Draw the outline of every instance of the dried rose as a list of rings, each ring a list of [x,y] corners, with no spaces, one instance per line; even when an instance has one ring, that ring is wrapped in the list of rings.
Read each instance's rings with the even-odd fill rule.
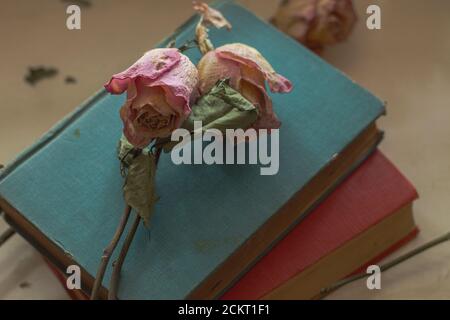
[[[172,131],[179,127],[191,112],[190,104],[197,95],[198,71],[194,64],[184,55],[174,48],[157,48],[149,51],[129,68],[121,73],[114,75],[105,87],[111,94],[120,94],[127,91],[127,100],[120,112],[121,117],[124,124],[124,134],[131,144],[140,148],[147,146],[154,138],[166,137],[170,135]]]
[[[315,51],[320,52],[325,45],[331,45],[345,40],[350,34],[357,19],[351,0],[285,0],[280,6],[274,17],[272,18],[272,22],[277,28],[291,36],[309,48]]]
[[[203,56],[198,65],[199,75],[199,89],[202,94],[207,93],[220,79],[230,79],[230,85],[258,108],[259,114],[257,121],[253,126],[256,129],[266,129],[277,128],[281,125],[273,110],[272,102],[266,90],[265,81],[267,81],[272,92],[277,92],[281,93],[290,92],[292,88],[292,84],[289,80],[278,74],[274,70],[268,62],[256,49],[241,43],[234,43],[225,45],[207,53]]]

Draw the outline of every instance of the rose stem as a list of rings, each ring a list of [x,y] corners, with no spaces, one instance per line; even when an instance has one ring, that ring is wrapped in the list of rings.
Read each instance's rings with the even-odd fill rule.
[[[97,299],[98,297],[99,290],[101,286],[106,269],[111,256],[117,245],[122,235],[125,228],[131,212],[131,207],[127,205],[122,216],[121,220],[111,241],[108,246],[104,249],[103,254],[101,258],[101,262],[99,266],[93,287],[90,299],[93,300]]]
[[[130,230],[125,240],[118,258],[113,264],[113,272],[111,278],[110,287],[108,293],[108,300],[116,300],[117,296],[118,286],[120,277],[121,269],[127,255],[129,248],[130,247],[141,219],[140,215],[136,215],[136,217]],[[155,154],[155,166],[157,166],[161,154],[162,148],[157,148]]]
[[[448,233],[420,246],[409,252],[379,267],[382,272],[387,270],[410,258],[423,252],[437,245],[450,240],[450,232]],[[367,273],[363,272],[358,274],[357,274],[341,280],[330,286],[325,288],[322,288],[321,291],[322,294],[331,292],[354,281],[367,277]]]
[[[117,300],[117,295],[118,285],[122,266],[134,237],[135,234],[140,222],[141,218],[139,215],[136,215],[135,219],[131,228],[125,240],[118,258],[117,260],[113,262],[113,272],[111,278],[111,282],[110,287],[108,293],[108,300]]]

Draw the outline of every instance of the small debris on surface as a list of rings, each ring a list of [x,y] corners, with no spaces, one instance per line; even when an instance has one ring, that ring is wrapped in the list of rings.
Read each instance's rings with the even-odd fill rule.
[[[73,84],[77,83],[77,79],[75,77],[71,76],[66,76],[65,81],[66,84]]]
[[[36,66],[32,66],[28,68],[28,73],[25,77],[25,81],[29,84],[33,86],[38,82],[44,79],[52,78],[58,74],[58,69],[53,67]]]
[[[77,128],[76,130],[75,128],[74,135],[77,139],[78,138],[81,136],[81,132],[79,128]]]
[[[19,286],[21,289],[25,289],[31,287],[31,284],[29,282],[25,281],[24,281],[20,283]]]
[[[65,3],[78,5],[84,7],[90,7],[92,4],[90,0],[61,0],[61,2]]]

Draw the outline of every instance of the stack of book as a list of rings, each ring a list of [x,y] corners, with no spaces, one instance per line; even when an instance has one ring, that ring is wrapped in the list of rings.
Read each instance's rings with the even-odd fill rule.
[[[290,94],[272,97],[281,122],[279,172],[272,176],[261,176],[257,165],[174,165],[168,155],[161,156],[156,183],[160,199],[156,205],[149,238],[148,230],[140,226],[122,270],[119,299],[306,299],[319,297],[321,289],[380,259],[412,238],[417,232],[412,215],[412,202],[418,197],[413,187],[376,147],[383,137],[375,122],[385,112],[382,102],[315,55],[235,3],[225,2],[216,4],[233,25],[233,33],[215,29],[211,35],[217,45],[239,41],[254,46],[273,64],[274,68],[293,82],[295,90]],[[59,275],[64,275],[68,265],[79,265],[82,271],[82,297],[89,295],[103,249],[110,241],[124,207],[118,161],[115,152],[122,125],[117,113],[124,100],[124,96],[110,96],[101,91],[63,120],[5,169],[0,176],[0,205],[11,225],[45,255]],[[195,16],[176,31],[177,44],[194,38]],[[110,273],[108,269],[100,295],[106,297]],[[186,53],[194,61],[199,61],[200,53],[192,49]]]

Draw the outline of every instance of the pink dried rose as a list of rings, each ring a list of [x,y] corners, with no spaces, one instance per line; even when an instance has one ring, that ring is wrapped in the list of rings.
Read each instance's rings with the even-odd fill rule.
[[[272,22],[277,28],[291,36],[312,50],[319,52],[327,45],[331,45],[345,40],[351,32],[357,19],[355,11],[351,0],[285,0],[280,6],[274,17],[272,18]]]
[[[120,111],[121,118],[124,124],[124,134],[130,143],[139,148],[146,147],[154,138],[166,137],[170,135],[172,131],[179,127],[191,112],[191,104],[198,94],[197,86],[198,80],[198,72],[196,67],[187,57],[174,48],[157,48],[149,51],[142,57],[126,70],[113,76],[105,86],[106,90],[113,94],[121,94],[127,91],[127,99]]]
[[[230,79],[230,85],[252,103],[259,110],[259,116],[256,122],[253,126],[256,129],[270,129],[279,128],[281,124],[274,112],[272,102],[266,90],[266,80],[272,92],[286,93],[292,91],[292,85],[290,81],[284,77],[276,73],[267,60],[255,49],[247,45],[239,43],[225,45],[207,53],[203,56],[198,65],[199,75],[199,89],[202,94],[206,93],[215,85],[218,80],[225,79]]]

